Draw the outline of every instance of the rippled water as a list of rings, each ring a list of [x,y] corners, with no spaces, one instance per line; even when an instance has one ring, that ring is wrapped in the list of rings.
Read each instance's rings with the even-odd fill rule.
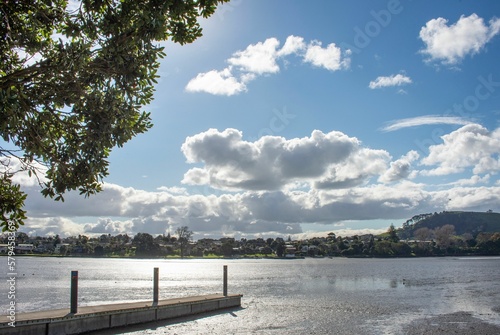
[[[229,279],[229,293],[243,294],[242,309],[174,323],[157,324],[145,329],[133,327],[126,331],[132,334],[278,334],[399,334],[415,321],[459,312],[494,326],[500,326],[500,258],[351,259],[339,258],[283,260],[153,260],[49,258],[18,257],[17,300],[18,312],[69,307],[70,270],[79,270],[79,304],[87,305],[152,299],[152,280],[154,267],[160,268],[160,299],[222,292],[223,265],[228,265]],[[7,286],[3,284],[0,289],[1,314],[5,314]],[[5,271],[1,271],[1,279],[4,283]]]

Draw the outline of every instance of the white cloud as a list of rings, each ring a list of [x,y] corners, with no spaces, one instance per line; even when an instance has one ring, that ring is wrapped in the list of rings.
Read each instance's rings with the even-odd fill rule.
[[[22,185],[27,186],[35,186],[48,181],[45,176],[47,168],[41,164],[35,161],[31,163],[31,167],[35,168],[36,176],[34,172],[31,178],[26,170],[26,167],[20,158],[13,156],[2,156],[0,159],[0,174],[13,174],[12,179],[13,183]]]
[[[133,224],[130,220],[122,221],[116,221],[109,218],[101,218],[97,220],[97,223],[89,223],[84,225],[84,232],[87,234],[108,234],[115,235],[124,233],[133,234],[134,230],[133,229]]]
[[[189,92],[205,92],[216,95],[224,95],[231,96],[247,90],[246,86],[244,82],[239,82],[231,73],[230,67],[225,69],[221,71],[214,70],[204,73],[199,74],[188,82],[186,89]]]
[[[369,88],[371,89],[375,89],[384,87],[399,86],[412,83],[412,81],[410,77],[400,74],[396,74],[398,75],[384,76],[386,77],[382,76],[377,77],[373,82],[372,80],[369,84]]]
[[[331,71],[335,71],[349,68],[350,64],[350,51],[348,51],[344,54],[348,57],[343,57],[341,49],[333,43],[329,44],[326,48],[321,48],[321,42],[317,41],[313,41],[308,47],[304,57],[304,61],[312,64],[315,66],[324,68]]]
[[[464,125],[471,124],[472,121],[459,117],[450,116],[428,115],[422,116],[395,120],[388,122],[386,126],[381,129],[382,131],[389,132],[399,130],[404,128],[421,126],[426,125],[444,124],[459,125]]]
[[[185,173],[182,182],[183,184],[196,185],[208,185],[210,182],[210,177],[208,173],[205,169],[199,168],[193,168],[191,169]]]
[[[408,178],[410,175],[412,162],[416,161],[419,157],[419,154],[415,151],[410,151],[399,159],[395,161],[390,163],[390,167],[384,174],[380,176],[379,181],[384,182],[384,183],[397,181]]]
[[[277,52],[277,48],[280,42],[275,38],[269,38],[264,43],[260,42],[254,45],[250,45],[243,51],[237,51],[228,61],[229,64],[240,67],[242,70],[260,75],[268,73],[274,73],[279,72],[279,67],[276,62]]]
[[[330,165],[325,175],[314,183],[314,187],[320,189],[347,189],[367,183],[371,177],[380,175],[387,169],[387,165],[390,159],[390,155],[384,150],[376,150],[365,148],[357,148],[345,161],[340,164]]]
[[[443,175],[462,172],[470,168],[474,174],[497,173],[500,169],[500,128],[490,133],[486,128],[476,124],[471,124],[463,127],[446,135],[442,136],[443,143],[435,145],[429,147],[429,155],[422,159],[422,164],[428,166],[438,166],[432,169],[421,171],[422,175]]]
[[[100,217],[105,216],[120,216],[124,214],[124,207],[127,202],[122,200],[134,189],[128,188],[123,188],[117,185],[111,184],[104,184],[106,197],[103,202],[101,194],[87,198],[83,198],[77,191],[64,193],[65,202],[55,201],[49,198],[44,198],[40,193],[40,188],[38,185],[34,186],[30,186],[22,184],[23,190],[29,194],[25,202],[26,207],[30,210],[29,216],[42,217],[49,217],[55,215],[62,217],[75,217],[79,216],[88,217],[96,216]],[[86,206],[81,206],[83,202]]]
[[[491,175],[487,174],[483,177],[482,177],[478,175],[474,175],[467,179],[460,179],[456,181],[450,183],[447,185],[458,186],[472,186],[480,184],[486,184],[490,182],[490,176]]]
[[[438,60],[445,64],[453,65],[459,63],[462,59],[468,55],[473,55],[479,53],[483,48],[500,30],[500,19],[494,18],[489,21],[489,26],[485,24],[483,19],[474,13],[467,17],[463,16],[454,24],[447,26],[448,20],[441,18],[433,19],[427,22],[425,26],[421,28],[419,36],[426,46],[421,52],[429,56],[431,61]]]
[[[306,43],[305,43],[303,38],[301,37],[291,35],[289,36],[288,36],[283,47],[279,50],[277,56],[281,57],[293,54],[298,54],[302,52],[306,47]]]
[[[20,230],[30,235],[45,236],[54,236],[59,234],[61,236],[76,236],[85,232],[84,226],[73,221],[69,218],[56,217],[44,218],[31,218],[31,217],[27,220],[27,224]]]
[[[363,183],[368,178],[386,170],[389,156],[385,151],[362,148],[359,141],[340,132],[331,132],[326,134],[317,130],[313,131],[310,137],[298,138],[288,140],[277,136],[265,136],[254,142],[243,141],[241,131],[233,129],[227,129],[221,132],[213,128],[207,131],[188,138],[182,146],[182,150],[189,163],[201,162],[205,164],[202,171],[199,167],[189,171],[185,174],[183,182],[189,184],[199,184],[200,181],[209,182],[211,187],[235,190],[271,190],[282,189],[288,185],[298,182],[308,182],[320,188],[344,188],[350,185]]]
[[[445,199],[447,209],[451,210],[476,211],[485,211],[494,208],[494,209],[498,208],[500,189],[500,187],[457,187],[435,194],[435,198],[441,197]]]
[[[333,71],[350,68],[350,50],[343,51],[333,43],[329,44],[326,48],[321,48],[321,42],[314,41],[307,45],[302,37],[290,35],[287,38],[283,47],[279,50],[280,42],[275,38],[269,38],[262,42],[250,45],[244,50],[235,52],[227,61],[229,66],[221,71],[214,70],[199,74],[194,78],[189,81],[185,89],[189,92],[204,92],[216,95],[225,95],[229,96],[241,93],[247,91],[247,84],[255,79],[259,76],[278,73],[280,69],[277,61],[291,55],[295,55],[303,58],[304,62]],[[289,62],[285,58],[284,62]]]

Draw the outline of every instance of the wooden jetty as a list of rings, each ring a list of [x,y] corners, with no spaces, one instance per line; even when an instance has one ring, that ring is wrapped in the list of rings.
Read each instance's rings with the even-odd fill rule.
[[[223,266],[223,294],[216,294],[159,300],[159,269],[154,267],[153,282],[153,299],[149,301],[144,301],[92,306],[78,306],[78,271],[71,271],[70,308],[64,309],[31,312],[18,314],[13,311],[7,315],[0,316],[0,335],[64,335],[77,334],[123,326],[164,320],[233,308],[240,307],[242,295],[238,294],[227,295],[227,265]]]
[[[208,295],[160,300],[156,303],[149,301],[93,306],[78,306],[78,313],[71,313],[70,308],[64,309],[24,313],[16,315],[15,327],[10,326],[8,318],[3,315],[0,324],[0,334],[7,335],[15,335],[19,334],[28,335],[55,335],[76,334],[122,326],[163,320],[232,308],[241,307],[241,295],[231,295],[214,294]]]

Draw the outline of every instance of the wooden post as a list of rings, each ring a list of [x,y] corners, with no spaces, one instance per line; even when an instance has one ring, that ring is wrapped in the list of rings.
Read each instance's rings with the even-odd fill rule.
[[[228,295],[227,290],[228,290],[227,275],[227,265],[224,265],[223,268],[223,295],[226,296]]]
[[[154,277],[153,282],[154,280],[153,287],[153,303],[158,303],[159,297],[159,268],[155,267],[154,270]]]
[[[70,313],[76,314],[77,313],[78,297],[78,271],[71,271],[71,284],[70,305]]]

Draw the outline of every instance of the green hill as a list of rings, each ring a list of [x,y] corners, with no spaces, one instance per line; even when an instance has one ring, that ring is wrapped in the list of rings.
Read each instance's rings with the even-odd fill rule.
[[[445,212],[430,214],[421,214],[417,215],[403,223],[403,227],[397,232],[405,238],[411,238],[415,230],[422,228],[434,229],[447,224],[450,224],[454,226],[457,235],[468,233],[475,235],[481,232],[500,232],[500,213],[495,213],[490,211],[486,212],[463,212],[458,211],[454,212]]]

